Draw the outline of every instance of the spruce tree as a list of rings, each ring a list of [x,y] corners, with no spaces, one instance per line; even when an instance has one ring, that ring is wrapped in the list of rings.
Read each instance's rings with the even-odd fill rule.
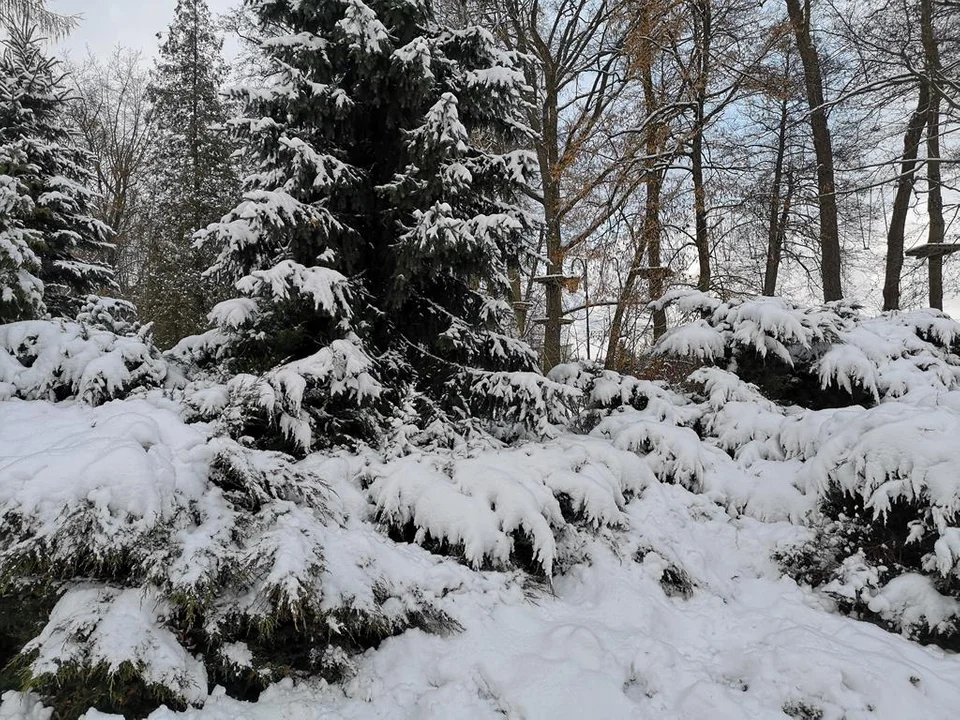
[[[74,317],[88,296],[112,286],[112,272],[99,260],[108,247],[109,229],[93,217],[87,154],[81,149],[63,121],[66,105],[71,101],[58,62],[45,54],[43,43],[31,26],[11,26],[0,61],[0,194],[2,209],[0,216],[0,313],[5,320],[21,319],[46,312],[53,316]]]
[[[0,324],[30,318],[43,313],[43,285],[38,276],[40,263],[36,251],[40,243],[38,232],[24,227],[24,218],[32,213],[34,205],[26,185],[18,175],[18,169],[24,165],[23,151],[15,143],[3,143],[0,147],[0,229]],[[7,106],[9,85],[0,78],[0,107]]]
[[[150,189],[153,199],[147,257],[138,294],[139,305],[144,318],[153,322],[156,339],[162,347],[201,330],[215,301],[223,298],[221,288],[201,275],[214,259],[212,254],[192,246],[193,233],[220,218],[229,208],[240,186],[231,162],[232,146],[223,128],[227,116],[219,93],[227,71],[221,55],[222,40],[217,35],[205,0],[178,0],[174,20],[162,44],[148,91],[156,133],[153,163],[156,173]]]
[[[237,90],[246,114],[233,123],[259,170],[247,179],[244,200],[230,215],[201,235],[206,243],[222,245],[216,269],[234,279],[242,297],[218,305],[214,312],[237,368],[258,371],[275,368],[252,393],[288,438],[301,445],[374,431],[385,423],[417,425],[485,417],[505,431],[543,418],[550,386],[536,371],[535,354],[504,331],[510,320],[506,264],[525,251],[530,221],[519,201],[533,167],[526,152],[488,152],[475,141],[478,136],[517,140],[525,131],[520,122],[522,75],[515,57],[498,49],[489,31],[476,27],[454,30],[438,25],[429,6],[418,0],[280,0],[245,4],[264,34],[260,44],[272,70],[270,85]]]

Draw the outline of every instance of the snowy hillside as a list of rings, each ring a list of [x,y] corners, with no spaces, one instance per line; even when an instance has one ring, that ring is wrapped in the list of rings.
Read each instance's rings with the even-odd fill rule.
[[[95,707],[122,709],[129,718],[398,718],[949,718],[960,702],[960,662],[957,658],[960,455],[955,439],[960,423],[960,325],[936,313],[894,314],[871,320],[841,305],[812,310],[769,299],[728,304],[689,292],[668,299],[694,319],[666,336],[659,349],[707,361],[681,386],[671,388],[587,366],[561,365],[550,377],[578,397],[565,426],[552,425],[544,438],[511,445],[480,436],[447,450],[409,445],[316,452],[299,461],[229,439],[229,391],[209,379],[184,385],[183,367],[139,349],[143,341],[102,332],[80,347],[85,367],[63,364],[41,383],[39,363],[50,343],[79,343],[76,329],[39,323],[8,326],[0,341],[0,516],[2,607],[38,608],[35,628],[5,671],[25,692],[5,692],[0,718],[50,719],[54,702],[63,717],[105,718]],[[98,367],[109,368],[115,353],[127,360],[125,381],[96,383],[110,399],[87,391]],[[24,629],[0,624],[4,648]]]

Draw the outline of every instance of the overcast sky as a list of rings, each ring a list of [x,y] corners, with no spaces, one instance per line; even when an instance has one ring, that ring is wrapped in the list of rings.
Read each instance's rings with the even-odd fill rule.
[[[166,29],[172,20],[176,0],[48,0],[48,7],[57,12],[82,16],[79,26],[62,44],[74,59],[85,55],[87,46],[95,54],[106,55],[117,45],[143,50],[146,55],[153,55],[157,46],[156,34]],[[213,14],[222,13],[238,4],[239,0],[206,0]]]

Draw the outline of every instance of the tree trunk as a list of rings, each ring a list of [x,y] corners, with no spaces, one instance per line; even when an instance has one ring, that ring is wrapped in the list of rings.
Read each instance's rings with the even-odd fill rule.
[[[557,171],[559,162],[557,100],[553,73],[550,68],[544,66],[544,83],[546,87],[542,109],[542,142],[537,145],[542,180],[547,264],[546,271],[547,276],[559,276],[563,274],[563,249],[559,215],[560,209],[559,184]],[[542,361],[544,372],[548,372],[562,361],[561,330],[562,306],[562,284],[558,279],[544,283],[546,315]]]
[[[921,38],[924,50],[924,63],[929,85],[929,102],[927,106],[926,121],[927,178],[928,184],[927,207],[929,228],[928,233],[928,243],[935,244],[944,243],[945,231],[941,183],[939,130],[940,94],[937,77],[940,69],[939,52],[933,26],[933,0],[921,0]],[[929,279],[929,298],[931,308],[942,309],[942,268],[943,256],[933,255],[928,259]]]
[[[645,189],[645,203],[643,229],[643,244],[647,247],[649,268],[648,283],[650,300],[657,300],[663,295],[666,276],[660,272],[662,262],[660,240],[661,229],[660,214],[660,203],[665,171],[657,167],[658,156],[663,150],[662,129],[659,123],[651,123],[646,132]],[[645,63],[643,74],[643,89],[646,106],[649,112],[653,112],[657,104],[653,83],[652,62]],[[666,314],[664,310],[653,310],[653,339],[655,343],[666,331]]]
[[[660,266],[660,232],[659,211],[660,197],[663,179],[662,161],[659,157],[663,150],[663,128],[659,122],[649,122],[644,133],[644,142],[646,154],[644,161],[644,178],[646,197],[645,212],[640,242],[636,245],[630,267],[621,290],[610,326],[605,364],[606,369],[619,369],[621,357],[620,347],[626,310],[634,294],[644,256],[648,255],[650,268]],[[654,117],[659,105],[654,86],[652,67],[656,50],[652,37],[650,4],[640,4],[640,38],[636,52],[636,60],[640,67],[644,101],[644,109],[648,118]],[[664,311],[654,311],[654,340],[664,333],[666,328],[666,317]],[[652,272],[649,276],[648,288],[651,298],[659,297],[663,291],[663,278],[656,278]]]
[[[611,370],[620,370],[620,341],[623,331],[623,325],[627,309],[634,294],[641,264],[646,253],[646,247],[643,237],[635,248],[630,267],[618,297],[610,327],[604,367]]]
[[[831,133],[829,128],[824,99],[820,60],[810,32],[810,0],[806,0],[802,9],[799,0],[786,0],[787,8],[803,67],[817,169],[822,281],[824,301],[840,300],[843,296],[841,280],[841,261],[838,224],[838,216]]]
[[[773,185],[771,194],[768,233],[768,245],[763,287],[763,295],[772,296],[776,294],[776,288],[782,251],[782,236],[780,219],[781,211],[781,194],[786,146],[788,111],[788,102],[785,97],[781,102],[781,111],[778,132],[778,139],[777,152],[775,163]]]
[[[695,112],[695,130],[691,145],[691,168],[694,193],[695,243],[698,253],[699,269],[698,290],[705,292],[709,291],[711,282],[711,264],[706,204],[706,195],[703,174],[703,140],[705,120],[705,109],[710,59],[712,32],[712,15],[711,0],[701,0],[695,4],[693,16],[698,27],[699,41],[697,51],[699,55],[698,82]]]
[[[699,267],[698,290],[705,292],[710,291],[711,277],[710,247],[709,243],[705,191],[703,175],[703,160],[702,137],[703,129],[701,125],[696,132],[691,145],[691,159],[694,194],[695,242],[698,254]],[[701,104],[698,112],[700,116],[698,122],[702,122],[703,108]]]
[[[663,172],[655,171],[651,180],[647,183],[644,224],[644,237],[648,249],[649,267],[650,274],[648,282],[649,294],[652,301],[658,299],[664,294],[666,277],[660,252],[660,235],[661,231],[660,212],[660,200],[663,183]],[[655,343],[667,330],[665,310],[653,310],[653,339]]]
[[[921,139],[927,120],[929,97],[929,84],[926,78],[921,78],[917,107],[909,120],[903,143],[903,153],[887,238],[886,261],[883,294],[884,302],[883,311],[896,310],[900,308],[900,282],[903,264],[905,237],[905,226],[909,208],[910,199],[915,183],[917,158]]]

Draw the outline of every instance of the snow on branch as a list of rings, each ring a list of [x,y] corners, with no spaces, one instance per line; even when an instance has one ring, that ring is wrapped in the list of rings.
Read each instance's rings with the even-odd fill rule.
[[[38,320],[0,325],[0,398],[10,398],[61,400],[72,397],[95,405],[125,395],[135,388],[161,385],[167,374],[167,365],[160,357],[159,351],[146,340],[136,336],[122,336],[96,326],[64,320]]]
[[[622,525],[626,520],[622,511],[628,498],[640,491],[650,475],[638,458],[613,451],[606,443],[586,438],[566,438],[536,447],[482,451],[468,457],[455,454],[415,454],[367,470],[368,491],[381,521],[415,542],[457,554],[473,567],[505,567],[524,563],[524,547],[529,545],[530,564],[549,577],[558,558],[559,538],[570,522],[596,528]]]

